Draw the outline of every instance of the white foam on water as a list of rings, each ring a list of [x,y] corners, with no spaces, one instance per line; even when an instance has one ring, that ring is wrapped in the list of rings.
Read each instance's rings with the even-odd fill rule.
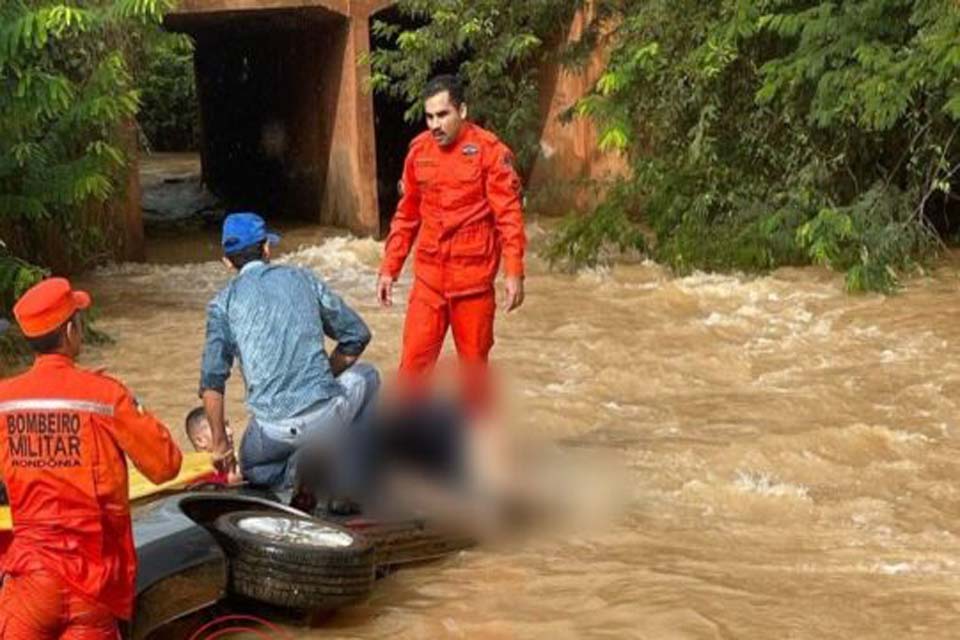
[[[751,304],[742,305],[735,311],[735,315],[745,318],[752,319],[759,319],[765,317],[767,314],[759,307],[755,304],[751,303]]]
[[[872,572],[890,576],[904,575],[919,572],[917,567],[912,563],[904,561],[895,563],[880,563],[873,565]]]
[[[581,269],[576,272],[576,277],[577,281],[592,284],[597,284],[605,282],[611,277],[612,273],[611,267],[603,265],[599,265],[594,267],[586,267]]]
[[[641,283],[625,283],[622,285],[624,289],[642,291],[651,291],[656,290],[662,287],[664,283],[657,281]]]
[[[871,562],[860,562],[852,564],[842,565],[802,563],[795,566],[794,570],[801,573],[824,574],[866,574],[896,577],[901,576],[950,576],[956,572],[957,563],[947,558],[928,560],[898,560]]]
[[[851,329],[852,334],[859,338],[878,338],[882,337],[882,333],[877,326],[873,325],[863,328],[854,326]]]
[[[377,279],[377,265],[381,244],[371,239],[360,239],[350,236],[337,236],[325,240],[319,245],[304,246],[277,259],[278,264],[291,264],[311,268],[323,279],[340,286],[372,289]]]
[[[746,323],[741,319],[727,315],[714,311],[703,321],[703,325],[710,327],[745,327],[747,323]]]
[[[932,442],[930,438],[921,433],[898,430],[893,430],[890,434],[890,438],[897,443],[916,445],[928,444]]]
[[[680,278],[675,281],[676,286],[684,292],[692,294],[697,293],[711,295],[718,297],[730,297],[745,289],[740,276],[696,271],[690,275]]]
[[[273,260],[277,264],[287,264],[311,269],[321,278],[329,283],[341,294],[353,299],[367,299],[374,305],[375,287],[382,244],[372,239],[360,239],[350,236],[338,236],[325,239],[318,244],[302,246]],[[135,288],[150,292],[162,299],[167,295],[182,297],[187,294],[204,303],[226,284],[232,274],[219,260],[197,263],[167,264],[122,262],[106,264],[93,270],[92,275],[98,281],[98,290],[105,291]],[[401,290],[396,304],[402,307],[405,297]]]
[[[545,390],[550,393],[567,395],[575,392],[575,383],[571,380],[567,380],[561,383],[551,383],[546,385]]]
[[[805,500],[809,499],[809,489],[805,486],[783,482],[769,473],[738,470],[736,479],[733,484],[741,492],[773,497],[791,497]]]
[[[211,262],[184,264],[112,263],[100,266],[92,271],[92,276],[98,281],[97,290],[125,290],[134,289],[165,294],[174,294],[179,297],[189,293],[204,298],[210,297],[226,283],[230,276],[229,272],[220,262]]]

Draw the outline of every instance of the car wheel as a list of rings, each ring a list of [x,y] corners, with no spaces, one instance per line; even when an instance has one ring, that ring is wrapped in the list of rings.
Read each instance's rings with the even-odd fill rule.
[[[269,511],[242,511],[221,515],[212,525],[230,560],[229,589],[233,594],[280,607],[311,610],[331,610],[363,600],[371,590],[374,573],[374,554],[372,546],[361,536],[342,527],[316,518]]]

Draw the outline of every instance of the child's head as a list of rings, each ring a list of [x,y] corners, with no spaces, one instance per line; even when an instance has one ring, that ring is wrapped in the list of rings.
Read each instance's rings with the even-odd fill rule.
[[[201,406],[193,409],[188,413],[185,422],[185,429],[189,440],[196,451],[207,452],[211,451],[212,447],[212,437],[211,428],[207,420],[204,408]],[[226,422],[225,427],[227,438],[232,447],[233,435],[228,422]]]

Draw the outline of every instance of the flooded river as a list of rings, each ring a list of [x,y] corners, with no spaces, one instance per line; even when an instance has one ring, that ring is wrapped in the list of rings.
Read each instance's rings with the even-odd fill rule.
[[[630,502],[617,523],[558,540],[531,541],[509,549],[468,551],[444,562],[397,573],[378,584],[368,604],[333,618],[324,629],[293,631],[303,638],[813,638],[953,638],[960,634],[960,373],[960,269],[951,264],[911,284],[899,297],[847,296],[840,278],[817,269],[786,270],[761,278],[698,274],[677,279],[655,264],[636,264],[572,275],[552,273],[532,258],[524,309],[498,318],[496,357],[524,408],[512,428],[614,455],[630,475]],[[117,343],[87,351],[86,365],[104,365],[126,380],[147,405],[178,430],[196,397],[205,303],[229,276],[216,260],[216,235],[151,240],[151,264],[107,267],[83,279],[98,303],[101,325]],[[367,356],[388,372],[397,363],[403,305],[384,311],[374,304],[374,283],[382,245],[309,229],[288,230],[283,259],[311,267],[336,287],[367,318],[375,337]],[[244,424],[241,384],[234,379],[228,389],[228,409],[235,425]]]

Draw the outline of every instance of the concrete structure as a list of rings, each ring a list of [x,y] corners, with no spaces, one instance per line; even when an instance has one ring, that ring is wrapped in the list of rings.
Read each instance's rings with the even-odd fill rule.
[[[226,198],[228,206],[254,206],[272,214],[291,215],[345,227],[361,235],[379,234],[373,100],[365,89],[369,71],[357,61],[369,51],[369,16],[393,3],[387,0],[185,0],[164,21],[168,28],[190,34],[196,42],[196,65],[204,144],[202,154],[205,181]]]
[[[627,171],[627,161],[622,155],[602,152],[598,146],[597,129],[589,119],[580,118],[567,123],[561,122],[560,116],[581,97],[588,93],[604,70],[606,60],[602,52],[596,54],[582,70],[574,72],[555,64],[541,72],[540,109],[543,116],[541,134],[541,153],[532,170],[528,186],[529,190],[537,194],[536,204],[539,212],[563,216],[573,210],[586,210],[595,204],[606,183]],[[576,15],[565,37],[567,44],[578,41],[592,18],[590,5]]]
[[[369,52],[371,16],[396,4],[391,0],[182,0],[178,9],[165,18],[167,28],[191,35],[196,45],[195,63],[203,133],[202,157],[204,181],[225,200],[228,208],[255,207],[269,215],[292,216],[348,228],[359,235],[378,235],[384,231],[396,202],[395,183],[399,176],[407,143],[420,127],[402,123],[403,105],[366,91],[369,69],[359,61]],[[543,113],[544,156],[532,173],[532,184],[547,193],[556,190],[558,206],[571,207],[570,183],[585,178],[596,178],[618,167],[599,155],[592,127],[585,121],[566,126],[558,123],[557,115],[588,89],[603,61],[599,61],[584,74],[571,76],[558,68],[545,70]],[[579,15],[567,37],[576,38],[589,16]]]

